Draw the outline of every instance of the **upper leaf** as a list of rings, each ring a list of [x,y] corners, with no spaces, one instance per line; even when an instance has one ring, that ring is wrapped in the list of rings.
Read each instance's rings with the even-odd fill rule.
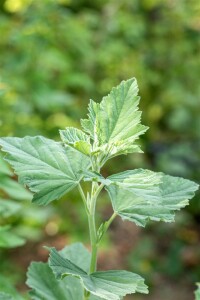
[[[174,211],[179,209],[188,205],[188,200],[194,196],[194,192],[198,189],[198,185],[192,181],[181,178],[171,176],[158,173],[158,177],[161,183],[157,183],[153,186],[150,181],[145,183],[145,176],[143,182],[141,178],[141,183],[135,182],[125,178],[120,184],[116,181],[116,184],[110,184],[106,188],[110,196],[114,211],[124,219],[127,219],[134,222],[138,225],[145,226],[147,221],[149,220],[170,222],[174,220]],[[108,177],[113,179],[120,180],[118,175]],[[122,178],[123,173],[119,176]]]
[[[138,292],[145,293],[149,293],[143,279],[139,275],[126,271],[118,271],[118,270],[102,272],[95,272],[88,275],[85,271],[70,260],[65,258],[57,252],[55,248],[50,248],[50,254],[49,265],[58,279],[63,278],[68,275],[79,277],[84,288],[92,294],[104,299],[111,300],[120,300],[120,297],[124,296],[127,294]]]
[[[60,135],[63,142],[73,147],[79,151],[87,155],[89,155],[91,151],[90,138],[90,136],[86,134],[82,131],[76,128],[70,127],[68,127],[64,130],[60,130]]]
[[[11,164],[19,178],[20,182],[28,186],[35,194],[32,201],[42,205],[45,205],[52,201],[60,198],[67,192],[74,188],[78,184],[82,177],[80,171],[88,168],[90,164],[89,159],[81,154],[81,153],[69,147],[65,148],[59,143],[40,136],[35,137],[15,138],[1,138],[0,143],[3,151],[7,152],[5,159]]]
[[[102,99],[101,103],[90,102],[89,109],[88,119],[82,121],[82,125],[85,131],[90,134],[94,141],[94,151],[104,152],[105,155],[109,155],[111,157],[121,154],[125,154],[132,152],[140,151],[138,146],[133,144],[136,139],[147,130],[147,127],[140,124],[141,117],[141,113],[138,109],[139,100],[138,93],[137,79],[133,78],[126,81],[122,81],[120,85],[112,89],[110,94]]]

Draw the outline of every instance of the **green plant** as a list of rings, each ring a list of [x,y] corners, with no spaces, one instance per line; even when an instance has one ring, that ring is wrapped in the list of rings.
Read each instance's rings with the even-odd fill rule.
[[[197,287],[198,287],[196,291],[195,292],[195,300],[199,300],[200,298],[200,283],[197,283]]]
[[[67,192],[77,187],[80,193],[88,218],[91,247],[91,255],[80,243],[69,246],[59,252],[54,248],[48,248],[50,255],[48,263],[32,263],[29,269],[27,284],[32,289],[30,293],[32,299],[65,300],[99,299],[118,300],[127,294],[138,292],[143,293],[149,293],[142,277],[131,272],[114,270],[108,271],[97,271],[97,254],[100,243],[114,218],[118,215],[122,218],[133,222],[137,225],[145,227],[148,220],[169,222],[174,221],[174,211],[186,206],[199,186],[195,183],[188,180],[142,169],[129,170],[104,178],[101,173],[102,168],[108,160],[119,155],[137,152],[142,152],[136,141],[140,135],[146,131],[147,127],[140,124],[141,113],[138,109],[139,100],[137,83],[134,78],[123,82],[111,91],[109,95],[103,98],[101,104],[90,100],[88,118],[80,121],[84,131],[70,127],[60,131],[62,142],[56,142],[40,136],[34,137],[17,138],[9,137],[0,139],[2,150],[7,153],[5,158],[11,165],[19,177],[19,181],[28,187],[34,193],[33,202],[40,205],[45,205],[64,196]],[[113,213],[110,219],[97,226],[95,216],[97,200],[103,188],[107,191],[112,203]],[[85,187],[84,182],[88,182]]]

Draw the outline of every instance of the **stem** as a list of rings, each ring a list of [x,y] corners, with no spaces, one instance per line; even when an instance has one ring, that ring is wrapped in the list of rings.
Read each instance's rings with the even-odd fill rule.
[[[90,266],[90,273],[94,272],[96,271],[97,255],[97,248],[96,235],[96,231],[95,220],[94,215],[90,214],[88,217],[89,226],[90,234],[91,246],[92,250]]]
[[[115,211],[110,218],[109,219],[109,220],[104,223],[104,230],[101,236],[98,241],[98,245],[99,245],[103,237],[107,231],[113,221],[117,215],[117,214]]]
[[[87,204],[87,200],[84,193],[82,188],[80,184],[78,184],[78,188],[82,199],[84,204],[85,210],[86,208],[87,216],[89,214],[88,205]]]

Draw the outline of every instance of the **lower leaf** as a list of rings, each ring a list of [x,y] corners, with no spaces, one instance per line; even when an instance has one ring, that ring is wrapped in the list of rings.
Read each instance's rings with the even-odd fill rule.
[[[92,294],[104,299],[111,300],[120,300],[124,295],[138,292],[143,293],[148,293],[147,287],[144,283],[143,278],[138,275],[131,272],[125,271],[120,271],[116,270],[101,272],[96,272],[89,274],[87,273],[81,268],[68,259],[59,254],[55,248],[49,248],[50,254],[49,265],[56,277],[62,279],[67,277],[65,276],[71,275],[79,278],[83,287],[87,290]]]

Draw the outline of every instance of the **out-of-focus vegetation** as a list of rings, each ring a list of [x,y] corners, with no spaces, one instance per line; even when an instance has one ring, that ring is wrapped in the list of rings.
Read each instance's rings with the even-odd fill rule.
[[[118,0],[98,1],[84,0],[79,1],[61,0],[2,0],[0,6],[0,69],[0,130],[1,136],[43,135],[57,138],[57,129],[69,126],[79,126],[78,120],[86,114],[86,106],[89,97],[97,101],[122,80],[135,76],[139,84],[143,114],[143,123],[151,127],[141,142],[146,154],[120,158],[121,168],[142,166],[191,179],[199,183],[200,176],[200,86],[199,81],[200,59],[200,4],[198,0],[187,1],[165,0]],[[176,227],[150,227],[137,245],[128,259],[130,267],[150,274],[149,277],[153,282],[152,265],[155,272],[160,272],[170,279],[187,275],[188,284],[198,280],[200,275],[199,228],[200,212],[199,193],[186,213],[180,216],[180,224]],[[76,240],[76,235],[84,235],[83,217],[79,220],[81,209],[76,194],[71,194],[67,202],[62,201],[55,206],[56,213],[45,229],[51,235],[56,234],[59,226],[61,234],[66,227],[70,238]],[[41,208],[33,213],[34,208],[26,203],[19,212],[24,215],[32,212],[32,217],[28,214],[25,223],[16,211],[8,218],[8,209],[4,210],[1,225],[17,224],[15,231],[27,238],[29,230],[35,231],[38,226],[28,224],[34,215],[43,225],[51,214],[51,211],[42,216]],[[13,191],[15,183],[10,172],[4,173],[2,162],[0,162],[1,175],[0,180],[1,198],[15,199],[15,207],[23,202],[20,192]],[[120,170],[113,164],[105,168],[105,174]],[[170,238],[154,249],[159,242],[155,241],[166,235]],[[68,206],[74,203],[78,204],[72,214],[68,214]],[[11,183],[8,188],[5,182],[9,179]],[[76,220],[75,225],[71,227],[71,220]],[[141,260],[141,266],[135,265]],[[140,250],[149,249],[147,253]],[[138,257],[134,263],[134,255]],[[165,258],[161,255],[164,250]],[[5,205],[10,206],[8,200]]]

